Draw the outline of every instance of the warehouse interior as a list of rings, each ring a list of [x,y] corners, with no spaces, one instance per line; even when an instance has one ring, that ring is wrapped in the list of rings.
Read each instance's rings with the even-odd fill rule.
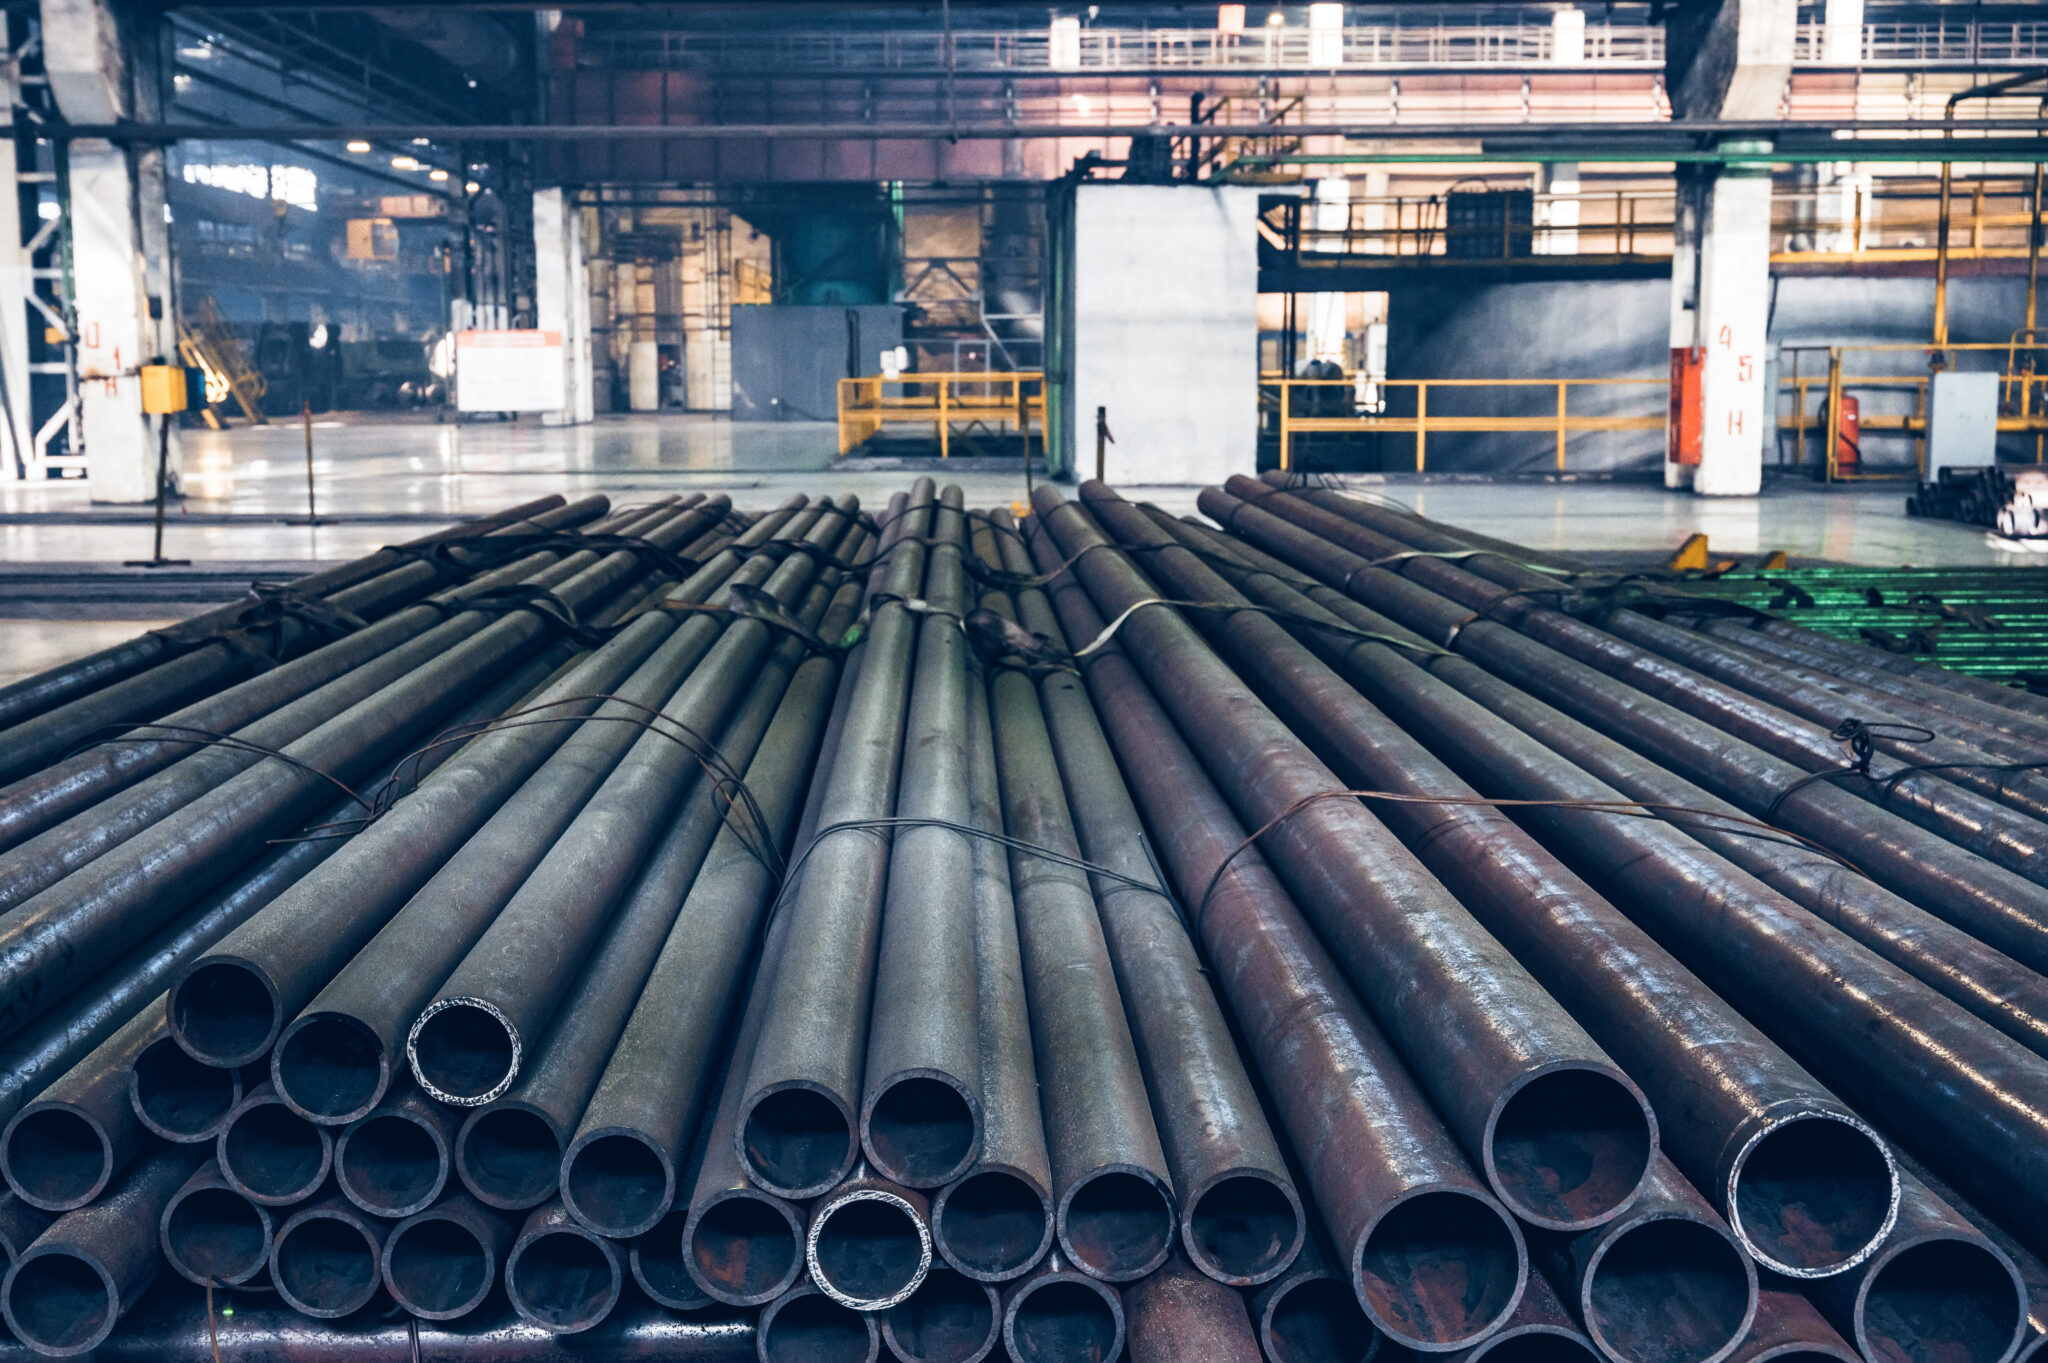
[[[0,0],[0,657],[0,1363],[1419,1363],[2048,1363],[2048,207],[2048,5],[2038,0],[1336,0],[1255,4],[952,0]]]

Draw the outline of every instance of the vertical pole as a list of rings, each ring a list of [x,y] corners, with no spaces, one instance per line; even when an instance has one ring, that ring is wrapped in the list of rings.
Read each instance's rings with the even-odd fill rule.
[[[1949,234],[1951,209],[1952,163],[1944,160],[1941,167],[1938,213],[1933,337],[1937,364],[1943,359],[1939,352],[1946,347],[1948,339],[1946,295],[1949,253]]]
[[[1417,382],[1417,418],[1415,453],[1415,471],[1420,474],[1425,468],[1426,420],[1427,408],[1427,380]]]
[[[308,526],[316,523],[316,515],[312,413],[309,398],[302,404],[302,417],[306,464],[306,479],[308,498]]]
[[[1106,407],[1098,406],[1096,414],[1096,481],[1106,483],[1106,447],[1109,440],[1109,430],[1106,420]]]
[[[1971,243],[1973,252],[1981,253],[1983,245],[1985,192],[1983,184],[1980,180],[1973,188],[1972,197],[1972,212]]]
[[[1556,468],[1559,473],[1564,472],[1566,466],[1567,412],[1567,380],[1557,381],[1556,407],[1557,426],[1556,433]]]
[[[938,424],[942,459],[950,457],[949,426],[950,420],[949,407],[950,385],[950,376],[940,378],[938,385]]]
[[[1835,478],[1839,440],[1841,405],[1843,392],[1842,357],[1840,347],[1830,347],[1830,355],[1827,394],[1827,414],[1824,433],[1824,481],[1833,482]]]
[[[1283,472],[1291,470],[1291,381],[1284,376],[1280,382],[1280,426],[1279,467]]]
[[[159,446],[155,485],[154,532],[152,564],[164,563],[163,548],[166,514],[169,414],[165,413],[159,416]]]

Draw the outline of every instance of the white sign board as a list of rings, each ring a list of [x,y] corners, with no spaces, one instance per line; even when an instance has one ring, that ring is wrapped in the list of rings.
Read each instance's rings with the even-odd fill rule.
[[[564,408],[565,377],[563,340],[559,331],[522,330],[458,331],[455,340],[455,383],[458,412],[554,412]]]

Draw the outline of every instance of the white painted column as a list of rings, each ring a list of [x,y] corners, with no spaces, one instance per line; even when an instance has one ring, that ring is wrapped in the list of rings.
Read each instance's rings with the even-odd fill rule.
[[[1672,351],[1685,350],[1699,344],[1697,300],[1700,221],[1699,197],[1691,192],[1687,181],[1682,175],[1678,182],[1674,218],[1674,245],[1669,320],[1669,346]],[[1666,460],[1663,469],[1665,487],[1675,490],[1691,486],[1695,466],[1677,462],[1670,457],[1674,438],[1667,418]]]
[[[1705,351],[1702,390],[1702,450],[1692,487],[1703,495],[1748,496],[1760,491],[1765,429],[1765,379],[1768,312],[1771,182],[1768,167],[1725,168],[1710,187],[1700,253],[1698,336]]]
[[[18,193],[0,193],[0,371],[13,419],[0,442],[0,482],[17,478],[31,456],[32,427],[29,403],[28,298],[33,286],[28,253],[21,247],[24,240]],[[11,133],[12,109],[18,92],[14,62],[0,63],[0,186],[15,186],[18,169],[15,146]]]
[[[1580,249],[1579,228],[1581,221],[1581,203],[1578,197],[1582,186],[1578,162],[1560,162],[1549,167],[1547,175],[1549,199],[1547,205],[1546,231],[1539,241],[1537,253],[1557,255],[1577,255]]]
[[[1339,291],[1308,294],[1306,326],[1307,338],[1307,360],[1344,364],[1348,297]],[[1316,181],[1313,207],[1314,225],[1319,233],[1344,234],[1351,223],[1350,182],[1342,177],[1328,177]],[[1314,237],[1314,249],[1326,252],[1340,252],[1345,244],[1341,235]]]
[[[1861,65],[1865,0],[1826,0],[1823,18],[1823,38],[1824,60],[1831,65]]]
[[[533,215],[536,270],[536,324],[541,331],[560,333],[564,355],[563,404],[559,410],[542,414],[542,424],[554,426],[587,423],[594,418],[594,400],[588,266],[583,244],[581,211],[570,202],[563,188],[555,187],[535,190]]]

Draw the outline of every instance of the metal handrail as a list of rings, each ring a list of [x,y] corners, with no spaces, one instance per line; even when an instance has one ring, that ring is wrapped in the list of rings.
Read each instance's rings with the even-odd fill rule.
[[[942,458],[949,458],[954,423],[987,427],[992,423],[997,434],[1014,424],[1028,450],[1034,413],[1042,432],[1045,419],[1044,374],[1037,371],[971,371],[910,373],[839,378],[837,385],[837,409],[840,455],[845,455],[890,424],[934,424]]]
[[[1659,376],[1638,378],[1374,379],[1376,389],[1413,388],[1416,392],[1416,414],[1410,418],[1367,413],[1345,416],[1299,416],[1294,413],[1294,390],[1354,388],[1356,378],[1332,379],[1261,378],[1261,388],[1278,390],[1280,468],[1291,469],[1293,435],[1312,432],[1411,433],[1415,436],[1414,472],[1425,472],[1429,433],[1553,433],[1557,471],[1567,470],[1567,440],[1570,433],[1592,431],[1662,431],[1666,423],[1668,379]],[[1555,390],[1555,411],[1544,416],[1430,415],[1428,398],[1431,388],[1546,388]],[[1568,396],[1574,387],[1647,387],[1658,395],[1654,415],[1573,415]]]

